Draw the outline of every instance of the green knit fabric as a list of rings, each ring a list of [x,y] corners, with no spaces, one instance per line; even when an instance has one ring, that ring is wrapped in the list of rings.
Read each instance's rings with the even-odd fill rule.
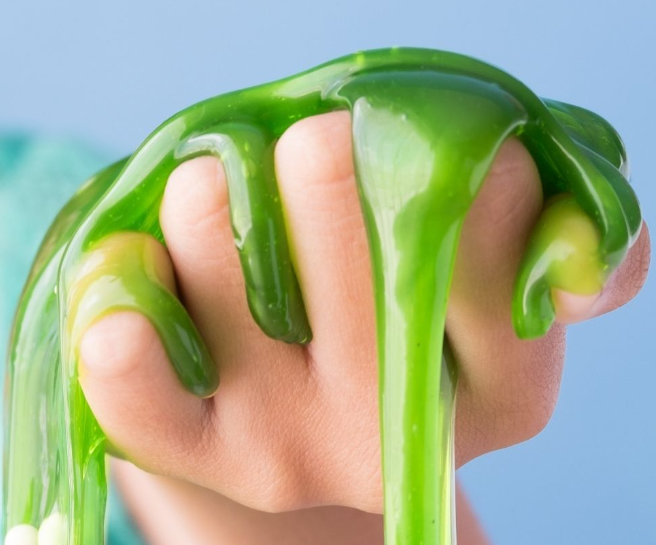
[[[4,356],[0,360],[0,371],[4,372],[4,363],[11,323],[20,293],[41,240],[56,214],[80,184],[93,173],[110,162],[111,157],[80,142],[68,139],[42,137],[13,133],[0,136],[0,353]],[[108,508],[108,545],[144,545],[123,506],[115,489],[110,488],[110,500]]]

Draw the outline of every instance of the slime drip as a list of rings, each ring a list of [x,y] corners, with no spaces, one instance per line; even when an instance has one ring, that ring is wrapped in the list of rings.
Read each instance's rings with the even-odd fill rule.
[[[371,251],[376,306],[386,537],[387,545],[455,544],[453,493],[454,479],[453,429],[456,368],[444,334],[446,306],[460,231],[466,215],[501,145],[510,136],[519,137],[538,165],[545,197],[558,196],[539,221],[518,274],[512,311],[515,330],[522,339],[542,336],[553,322],[552,287],[583,294],[599,289],[636,239],[642,222],[639,207],[629,184],[625,151],[617,133],[603,119],[581,108],[537,98],[525,85],[495,67],[457,54],[422,49],[396,48],[353,54],[286,79],[209,99],[182,111],[160,126],[131,157],[108,168],[86,183],[62,211],[46,237],[27,282],[15,322],[9,361],[5,466],[5,523],[8,529],[40,526],[55,511],[65,523],[66,544],[98,545],[104,542],[105,464],[106,440],[79,388],[77,343],[85,329],[102,315],[125,308],[141,311],[153,323],[184,386],[200,397],[212,395],[218,387],[217,370],[188,314],[158,272],[157,241],[164,242],[158,219],[159,206],[168,177],[180,163],[208,153],[221,159],[226,169],[233,229],[247,288],[248,303],[255,320],[267,335],[286,342],[307,343],[312,337],[290,255],[275,176],[273,153],[279,136],[298,119],[346,108],[352,113],[356,179]],[[587,236],[576,236],[576,230],[559,228],[567,221],[587,226]]]

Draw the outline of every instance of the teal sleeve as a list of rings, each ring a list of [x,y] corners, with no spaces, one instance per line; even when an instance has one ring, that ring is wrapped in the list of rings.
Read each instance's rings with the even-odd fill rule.
[[[5,356],[11,324],[18,298],[39,245],[49,225],[59,210],[83,181],[112,160],[110,156],[78,141],[41,137],[15,133],[0,135],[0,353],[4,356],[0,360],[0,371],[4,373]],[[142,545],[142,541],[120,500],[117,489],[110,489],[110,500],[108,512],[108,544],[113,545]]]
[[[127,512],[119,494],[118,490],[114,484],[110,482],[108,498],[108,504],[107,519],[108,523],[107,532],[107,545],[144,545],[144,541],[139,534],[133,521]]]

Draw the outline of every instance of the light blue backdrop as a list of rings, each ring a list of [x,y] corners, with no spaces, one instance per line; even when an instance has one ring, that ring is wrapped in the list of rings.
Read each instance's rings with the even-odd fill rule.
[[[116,157],[133,149],[160,121],[188,104],[211,95],[281,77],[354,50],[393,45],[412,45],[455,50],[477,56],[507,69],[540,94],[589,107],[607,117],[624,136],[632,159],[634,184],[651,225],[656,225],[656,70],[655,5],[653,0],[552,0],[548,2],[525,0],[374,1],[340,0],[319,3],[299,0],[217,1],[115,0],[111,1],[5,2],[0,10],[0,128],[25,127],[54,134],[72,134],[114,151]],[[488,531],[497,543],[538,545],[656,543],[656,394],[656,318],[656,281],[652,277],[639,299],[615,314],[572,328],[560,403],[548,428],[532,442],[486,456],[460,471]]]

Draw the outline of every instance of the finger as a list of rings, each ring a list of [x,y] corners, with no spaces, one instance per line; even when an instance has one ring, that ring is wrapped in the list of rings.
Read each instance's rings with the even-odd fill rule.
[[[105,317],[92,325],[85,333],[80,344],[80,382],[90,407],[114,448],[120,453],[148,470],[160,473],[179,474],[189,471],[186,462],[199,458],[194,452],[202,450],[207,402],[196,397],[184,389],[170,363],[159,337],[150,322],[141,314],[134,312],[116,312]]]
[[[262,367],[261,360],[267,360],[274,368],[285,359],[273,356],[283,353],[298,361],[299,348],[274,342],[261,332],[251,317],[246,298],[243,276],[230,224],[227,186],[224,168],[217,158],[201,157],[184,163],[173,172],[168,181],[160,212],[160,220],[169,251],[172,257],[183,300],[221,369],[222,383],[226,387],[236,376],[245,376],[251,372],[264,373],[269,365]]]
[[[514,332],[511,319],[511,304],[515,277],[531,230],[541,212],[543,203],[540,180],[534,161],[518,140],[510,139],[502,147],[467,217],[463,228],[447,315],[447,333],[459,364],[459,376],[456,439],[456,458],[459,465],[483,452],[525,440],[541,430],[551,415],[557,394],[564,349],[564,328],[556,324],[544,338],[533,341],[520,341]]]
[[[376,378],[376,374],[371,372],[375,364],[374,321],[369,254],[363,217],[358,198],[353,164],[350,116],[348,112],[335,112],[304,119],[291,126],[280,140],[276,150],[276,170],[297,272],[314,337],[310,347],[315,361],[331,361],[330,368],[320,370],[340,379],[356,376]],[[364,365],[353,366],[354,353]]]
[[[228,193],[224,169],[217,159],[203,157],[186,162],[176,169],[169,178],[160,212],[160,221],[173,261],[181,297],[203,336],[220,371],[221,384],[212,402],[207,438],[210,453],[187,479],[202,483],[247,505],[296,505],[295,490],[302,492],[291,459],[308,449],[303,442],[304,430],[317,427],[309,407],[316,408],[314,389],[308,388],[306,360],[303,347],[272,340],[262,332],[251,317],[247,302],[241,266],[233,238],[228,209]],[[249,479],[243,480],[243,467],[248,467]]]

